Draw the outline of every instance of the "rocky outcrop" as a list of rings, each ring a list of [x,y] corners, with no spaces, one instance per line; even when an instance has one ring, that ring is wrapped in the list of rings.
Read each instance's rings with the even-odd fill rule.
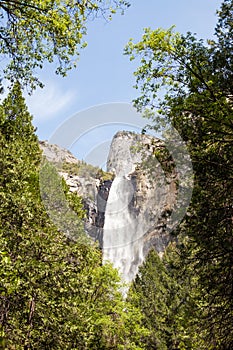
[[[107,163],[107,175],[101,170],[79,161],[69,152],[54,145],[50,145],[46,142],[41,142],[41,147],[47,159],[59,165],[59,173],[65,180],[71,191],[81,196],[83,200],[83,206],[87,214],[84,224],[85,230],[94,240],[98,241],[103,250],[104,260],[110,260],[120,271],[124,280],[131,281],[135,276],[139,267],[152,247],[156,249],[159,254],[163,254],[165,248],[171,239],[170,233],[172,226],[170,219],[176,205],[177,197],[177,177],[176,170],[169,158],[162,161],[157,159],[157,155],[164,147],[164,142],[151,136],[122,131],[117,133],[112,140]]]
[[[107,171],[114,172],[115,176],[123,176],[129,180],[130,185],[133,189],[133,193],[132,198],[128,206],[129,211],[134,213],[135,218],[141,217],[141,225],[147,229],[143,234],[144,238],[144,254],[146,255],[151,247],[154,246],[159,253],[163,252],[171,238],[169,232],[169,217],[176,204],[177,196],[177,175],[174,167],[167,173],[155,156],[156,152],[164,147],[163,141],[152,137],[148,135],[138,134],[131,132],[126,132],[122,131],[117,133],[113,138],[107,163]]]
[[[133,173],[130,176],[131,181],[134,185],[135,190],[133,198],[129,206],[129,210],[135,212],[138,219],[139,217],[139,225],[141,225],[145,228],[145,232],[143,234],[143,256],[145,257],[153,246],[159,254],[163,253],[166,247],[171,240],[169,222],[169,218],[173,209],[174,209],[176,202],[176,195],[177,191],[176,184],[176,174],[170,174],[169,178],[164,179],[159,170],[156,174],[156,169],[154,169],[154,175],[152,180],[151,175],[141,170],[137,170]]]
[[[140,135],[128,132],[118,132],[113,139],[110,150],[107,164],[108,170],[115,173],[115,178],[111,188],[110,194],[106,209],[103,242],[104,260],[110,260],[120,270],[123,279],[127,282],[132,280],[135,276],[139,267],[152,247],[156,249],[159,254],[163,254],[165,248],[171,240],[169,222],[170,216],[176,204],[177,191],[176,184],[177,176],[174,166],[168,170],[166,163],[164,169],[162,164],[156,158],[155,154],[164,148],[164,144],[161,140],[153,138],[147,135]]]
[[[64,179],[69,187],[70,191],[82,197],[83,207],[86,213],[86,218],[84,221],[84,227],[87,234],[94,240],[99,242],[100,247],[102,247],[103,237],[103,232],[105,209],[108,196],[112,181],[112,175],[108,174],[97,168],[78,160],[68,150],[60,148],[59,146],[50,144],[46,141],[40,141],[40,147],[46,159],[56,165],[58,172]]]
[[[80,162],[71,152],[56,145],[52,144],[51,144],[47,141],[40,141],[39,144],[44,156],[46,157],[48,161],[55,163],[68,163],[79,164]]]

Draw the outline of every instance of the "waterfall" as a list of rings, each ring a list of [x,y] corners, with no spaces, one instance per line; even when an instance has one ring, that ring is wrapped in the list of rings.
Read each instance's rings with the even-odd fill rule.
[[[171,238],[167,228],[169,215],[176,202],[176,176],[175,171],[167,178],[161,165],[157,159],[153,155],[149,159],[152,172],[145,172],[140,165],[144,159],[150,155],[152,151],[150,147],[152,140],[148,135],[139,135],[127,132],[118,132],[114,137],[111,145],[107,165],[107,170],[115,174],[116,176],[111,185],[105,208],[105,217],[103,229],[103,261],[110,261],[114,267],[118,269],[123,282],[129,283],[135,278],[139,268],[152,246],[160,255],[164,250]],[[138,146],[138,141],[144,146],[145,153],[134,150]],[[153,139],[156,148],[163,146],[162,140]]]
[[[137,215],[130,208],[131,201],[133,200],[134,190],[132,182],[127,176],[122,175],[116,177],[113,182],[110,191],[106,207],[103,240],[103,260],[112,262],[114,267],[118,269],[123,281],[127,283],[133,280],[138,271],[138,267],[143,261],[143,228],[138,219]]]

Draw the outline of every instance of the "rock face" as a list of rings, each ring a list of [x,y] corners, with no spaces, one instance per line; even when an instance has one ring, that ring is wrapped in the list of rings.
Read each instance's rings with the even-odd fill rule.
[[[164,147],[163,141],[145,135],[141,135],[129,132],[118,132],[113,138],[107,163],[107,172],[114,173],[115,177],[104,178],[100,170],[78,161],[71,153],[54,145],[50,145],[46,142],[41,142],[41,147],[48,160],[54,163],[63,163],[67,166],[62,166],[59,171],[69,187],[71,192],[75,192],[83,198],[83,205],[87,215],[84,225],[86,232],[95,240],[99,241],[100,246],[103,250],[103,261],[109,260],[118,268],[124,281],[129,282],[135,277],[139,267],[152,247],[156,249],[159,254],[163,254],[165,248],[171,239],[169,232],[169,221],[170,215],[176,204],[177,191],[175,167],[166,171],[154,155],[156,151]]]
[[[71,152],[56,145],[49,144],[49,142],[47,141],[40,141],[39,144],[44,156],[46,157],[48,161],[55,163],[64,163],[62,162],[78,164],[79,162],[79,160],[73,156]]]
[[[161,255],[171,238],[169,231],[169,216],[176,203],[176,174],[174,170],[167,174],[153,155],[153,151],[163,147],[163,142],[158,139],[153,139],[149,136],[145,135],[139,135],[127,132],[119,132],[115,136],[112,142],[107,163],[108,171],[115,172],[115,177],[110,192],[106,208],[104,229],[103,244],[104,260],[110,260],[120,271],[124,280],[128,282],[134,278],[140,265],[143,261],[151,248],[154,247]],[[150,172],[146,171],[149,165]]]
[[[102,247],[103,239],[103,232],[105,209],[109,192],[112,182],[110,173],[110,179],[106,180],[102,178],[105,173],[99,169],[91,166],[80,161],[76,158],[67,150],[63,149],[56,145],[50,144],[46,141],[40,141],[40,147],[46,159],[56,165],[58,172],[64,179],[69,187],[70,191],[77,194],[82,197],[83,203],[83,207],[86,213],[86,218],[84,221],[84,228],[87,234],[94,240],[99,242],[100,247]]]

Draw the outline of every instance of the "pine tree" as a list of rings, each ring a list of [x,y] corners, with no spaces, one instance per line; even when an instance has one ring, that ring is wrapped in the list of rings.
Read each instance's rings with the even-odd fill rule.
[[[95,245],[89,245],[87,240],[76,240],[74,236],[70,237],[59,231],[49,219],[40,196],[39,173],[41,154],[30,116],[21,93],[20,87],[17,83],[0,108],[0,144],[1,148],[0,161],[0,305],[0,345],[6,349],[86,349],[143,349],[140,345],[140,336],[145,333],[140,321],[140,312],[132,306],[124,301],[119,289],[120,281],[117,271],[107,264],[103,266],[101,253]],[[68,201],[79,218],[83,218],[83,212],[80,207],[80,199],[69,194],[65,185],[65,191]],[[77,224],[76,233],[81,234],[82,227]],[[55,170],[48,167],[47,176]]]
[[[186,256],[183,263],[189,265],[195,272],[197,283],[196,293],[200,310],[200,318],[196,322],[197,331],[202,339],[196,348],[201,349],[233,349],[233,343],[233,228],[233,209],[232,205],[233,195],[232,187],[233,171],[232,161],[233,153],[233,110],[232,106],[233,86],[233,60],[232,56],[233,40],[233,0],[224,0],[218,13],[218,20],[215,30],[215,38],[206,43],[190,33],[185,34],[175,33],[173,27],[167,30],[159,29],[155,30],[147,29],[141,41],[135,44],[130,42],[126,51],[133,57],[141,56],[141,64],[136,73],[137,87],[141,88],[142,95],[135,101],[138,109],[148,108],[152,117],[152,128],[160,128],[167,124],[172,125],[179,133],[186,144],[192,160],[195,179],[192,200],[184,221],[177,230],[177,234],[188,237],[186,248],[190,255],[190,259]],[[165,95],[163,100],[158,99],[158,92],[160,88]]]
[[[165,350],[186,349],[190,349],[195,348],[195,340],[197,336],[191,320],[198,317],[198,308],[193,294],[195,290],[194,285],[194,280],[190,281],[194,276],[182,266],[183,262],[178,254],[179,250],[173,242],[167,249],[163,257],[164,258],[160,258],[154,249],[151,250],[144,263],[139,269],[139,272],[133,284],[129,294],[129,300],[142,310],[144,323],[149,330],[149,334],[142,340],[147,349]]]

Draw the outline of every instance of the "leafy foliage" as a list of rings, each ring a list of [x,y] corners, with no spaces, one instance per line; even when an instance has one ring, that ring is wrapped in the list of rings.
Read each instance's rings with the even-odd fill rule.
[[[152,248],[143,265],[139,268],[139,272],[132,286],[128,297],[130,301],[142,310],[144,323],[150,332],[143,340],[147,349],[165,350],[170,349],[191,349],[195,348],[195,341],[197,337],[192,324],[192,318],[198,316],[198,308],[193,293],[195,283],[194,279],[190,280],[192,275],[190,271],[186,271],[179,255],[179,251],[173,242],[168,248],[163,258],[159,257],[156,251]]]
[[[0,138],[1,148],[0,161],[1,165],[0,180],[0,335],[0,347],[7,349],[134,349],[144,349],[140,344],[141,337],[146,331],[141,324],[141,316],[139,310],[125,301],[120,292],[120,279],[116,270],[109,264],[102,265],[102,259],[101,252],[93,245],[88,244],[88,241],[71,239],[58,230],[49,220],[40,197],[39,180],[39,166],[41,159],[38,141],[34,133],[34,129],[31,123],[31,117],[27,110],[18,83],[0,107]],[[79,219],[83,217],[79,199],[68,195],[68,200],[71,204]],[[81,227],[77,225],[76,230],[79,235],[84,234]],[[48,167],[45,174],[49,175],[53,172],[54,168]],[[68,194],[66,186],[64,193]]]
[[[20,81],[23,86],[28,86],[33,89],[38,83],[41,84],[35,74],[35,69],[42,68],[45,61],[50,63],[55,60],[57,66],[56,73],[65,76],[67,71],[76,65],[80,48],[85,47],[86,43],[83,41],[83,37],[86,33],[86,24],[87,20],[92,19],[100,15],[108,18],[119,9],[122,9],[129,6],[128,2],[123,0],[103,0],[89,1],[83,0],[79,1],[73,0],[30,0],[26,2],[22,0],[0,0],[0,17],[1,21],[0,34],[1,41],[0,46],[0,54],[10,60],[3,72],[3,77],[7,78],[10,82]]]
[[[87,163],[83,161],[78,162],[80,163],[70,163],[66,162],[62,163],[62,167],[61,170],[67,172],[71,175],[77,175],[81,177],[87,177],[89,176],[98,179],[102,181],[111,180],[113,180],[114,176],[112,173],[104,171],[98,167]]]
[[[197,281],[195,294],[200,311],[198,319],[193,318],[199,337],[199,341],[194,347],[200,349],[231,349],[233,345],[233,302],[233,288],[232,284],[233,274],[233,210],[232,206],[233,194],[232,190],[233,168],[232,164],[233,122],[233,110],[232,105],[233,87],[232,83],[233,67],[232,55],[233,7],[233,0],[224,0],[218,14],[219,18],[215,32],[215,40],[210,40],[206,43],[190,33],[185,34],[175,33],[173,27],[167,30],[159,29],[154,31],[147,29],[141,41],[135,44],[131,41],[126,48],[126,52],[132,59],[141,56],[141,64],[135,74],[137,83],[136,87],[141,90],[141,96],[134,102],[139,110],[147,109],[146,113],[151,119],[152,128],[161,129],[169,122],[175,127],[186,142],[192,159],[195,177],[195,182],[192,201],[188,214],[176,233],[188,237],[186,248],[188,253],[182,262],[193,268]]]

